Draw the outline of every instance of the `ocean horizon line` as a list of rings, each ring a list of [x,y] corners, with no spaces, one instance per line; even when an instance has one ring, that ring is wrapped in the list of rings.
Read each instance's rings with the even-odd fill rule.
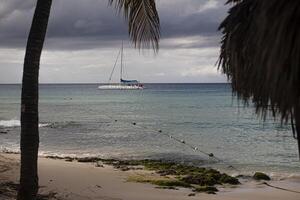
[[[232,83],[226,82],[145,82],[141,84],[230,84]],[[92,85],[101,84],[99,85],[106,84],[110,84],[108,83],[39,83],[39,85]],[[20,83],[0,83],[0,85],[23,85]],[[116,83],[111,83],[114,84]]]

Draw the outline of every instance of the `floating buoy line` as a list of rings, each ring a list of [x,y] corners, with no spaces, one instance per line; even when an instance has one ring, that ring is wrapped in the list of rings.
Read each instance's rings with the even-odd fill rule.
[[[137,127],[144,129],[145,129],[154,133],[158,133],[165,136],[174,141],[191,149],[192,151],[201,153],[202,154],[207,156],[211,159],[213,159],[218,162],[222,163],[228,166],[228,168],[234,170],[238,172],[240,172],[240,170],[235,167],[224,160],[216,156],[212,153],[207,152],[202,150],[199,148],[188,143],[184,140],[173,136],[166,132],[161,129],[155,130],[157,129],[152,129],[146,126],[141,125],[137,124],[137,122],[133,121],[135,122],[129,122],[132,126]],[[113,121],[115,122],[119,122],[119,120],[113,118],[107,115],[105,115]]]
[[[285,191],[289,192],[296,193],[300,194],[300,191],[291,190],[289,189],[276,186],[271,185],[266,182],[263,182],[262,185],[265,185],[272,188]]]

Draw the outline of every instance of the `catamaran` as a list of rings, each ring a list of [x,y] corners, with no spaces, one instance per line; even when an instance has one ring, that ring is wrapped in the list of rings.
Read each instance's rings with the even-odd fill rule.
[[[144,89],[144,86],[139,81],[135,80],[127,80],[123,79],[123,48],[123,43],[118,55],[111,73],[107,85],[101,85],[97,88],[99,89],[104,90],[139,90]],[[120,82],[118,83],[111,83],[112,77],[114,73],[118,60],[121,55],[120,73]]]

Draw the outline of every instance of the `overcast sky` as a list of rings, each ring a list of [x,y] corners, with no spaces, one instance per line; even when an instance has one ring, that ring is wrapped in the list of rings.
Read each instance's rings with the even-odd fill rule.
[[[100,83],[107,82],[123,39],[124,40],[125,72],[124,78],[138,79],[142,82],[226,82],[226,78],[218,72],[216,65],[218,58],[221,35],[217,30],[219,24],[226,15],[229,6],[224,6],[225,0],[156,0],[157,6],[161,21],[162,35],[159,54],[155,55],[151,50],[139,51],[133,48],[128,38],[127,24],[113,8],[108,6],[108,0],[54,0],[50,19],[48,32],[41,62],[40,83]],[[25,45],[32,18],[36,0],[1,0],[0,5],[0,83],[21,83]],[[112,80],[117,81],[119,76],[117,71]]]

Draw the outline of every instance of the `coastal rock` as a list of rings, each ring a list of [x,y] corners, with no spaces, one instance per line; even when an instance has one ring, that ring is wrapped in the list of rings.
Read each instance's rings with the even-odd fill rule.
[[[253,179],[258,180],[264,180],[268,181],[272,179],[267,175],[264,173],[260,172],[256,172],[253,176]]]

